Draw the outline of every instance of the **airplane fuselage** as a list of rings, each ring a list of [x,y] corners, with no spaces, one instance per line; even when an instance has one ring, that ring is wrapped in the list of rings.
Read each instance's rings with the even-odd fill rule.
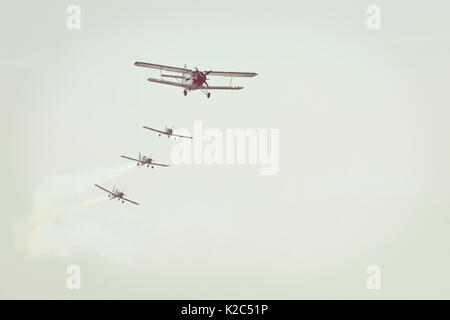
[[[108,197],[111,197],[113,199],[118,198],[120,199],[124,197],[126,195],[122,192],[118,191],[113,191],[113,195],[108,195]]]
[[[154,166],[152,165],[153,159],[145,156],[143,156],[143,157],[139,159],[142,161],[137,162],[137,166],[144,166],[146,165],[147,167],[152,166],[153,169]]]

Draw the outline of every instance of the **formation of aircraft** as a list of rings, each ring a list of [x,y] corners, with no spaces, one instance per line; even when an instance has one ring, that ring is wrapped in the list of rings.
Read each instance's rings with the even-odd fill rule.
[[[231,86],[232,79],[235,77],[253,77],[257,75],[257,73],[251,72],[236,72],[214,71],[213,70],[207,71],[199,71],[196,67],[195,70],[185,68],[186,65],[182,68],[149,63],[145,62],[135,62],[135,66],[160,70],[160,79],[152,78],[148,78],[147,81],[168,85],[175,86],[183,88],[184,95],[186,96],[189,91],[196,90],[201,90],[209,99],[211,95],[210,90],[239,90],[244,88],[241,86]],[[228,86],[210,86],[207,82],[207,76],[213,76],[230,77],[230,82]],[[163,74],[162,71],[172,72],[172,74]],[[165,80],[169,78],[176,80],[174,81]]]
[[[178,135],[173,133],[173,130],[174,126],[170,127],[169,127],[166,125],[164,130],[163,131],[152,128],[145,126],[143,126],[143,128],[159,133],[159,135],[157,136],[166,135],[169,139],[171,135],[172,136],[176,139],[176,137],[184,138],[193,139],[193,137],[189,136]]]
[[[148,168],[150,165],[153,170],[154,166],[158,166],[169,167],[169,165],[165,164],[155,163],[151,157],[151,155],[148,157],[144,155],[145,156],[141,156],[141,153],[139,153],[139,157],[138,159],[122,155],[121,157],[127,159],[132,160],[137,162],[137,166],[142,166],[147,165]]]
[[[136,205],[138,205],[140,204],[136,202],[129,199],[125,198],[125,195],[124,191],[119,191],[119,189],[114,186],[111,192],[110,190],[109,190],[99,185],[95,184],[95,186],[99,188],[108,193],[108,197],[112,199],[116,199],[116,197],[118,201],[122,201],[123,204],[125,200],[126,201],[132,203]]]
[[[196,90],[201,90],[209,99],[211,94],[208,90],[239,90],[244,88],[240,86],[231,86],[233,77],[246,77],[250,78],[256,76],[258,73],[248,72],[240,72],[208,71],[199,71],[196,67],[195,70],[184,68],[173,67],[143,62],[135,62],[135,66],[160,70],[161,79],[150,78],[146,79],[149,81],[183,88],[183,92],[185,97],[189,91]],[[140,152],[137,159],[132,157],[122,155],[121,157],[129,160],[136,161],[138,167],[143,166],[151,167],[158,166],[168,167],[169,165],[154,162],[151,156],[142,156]],[[125,197],[125,193],[114,186],[111,191],[97,184],[95,186],[108,193],[108,198],[124,202],[126,201],[136,205],[140,204]],[[158,136],[165,135],[169,138],[173,136],[175,140],[176,137],[190,139],[194,137],[175,134],[173,132],[174,126],[170,127],[166,125],[164,129],[160,130],[145,126],[143,128],[156,132]],[[210,86],[207,82],[207,76],[213,76],[230,77],[230,82],[228,86]],[[163,74],[162,71],[172,72],[172,74]],[[175,80],[173,81],[168,81],[167,78]]]

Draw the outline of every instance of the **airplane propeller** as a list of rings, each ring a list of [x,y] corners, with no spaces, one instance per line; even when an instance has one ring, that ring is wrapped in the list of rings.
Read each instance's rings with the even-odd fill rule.
[[[204,76],[205,76],[205,79],[204,82],[207,87],[208,89],[209,87],[209,86],[207,82],[205,81],[210,79],[208,78],[206,76],[212,72],[212,70],[211,70],[206,72],[202,71],[201,72]],[[198,73],[199,72],[201,71],[199,71],[197,67],[195,67],[195,69]],[[192,78],[186,78],[186,81],[190,80]]]

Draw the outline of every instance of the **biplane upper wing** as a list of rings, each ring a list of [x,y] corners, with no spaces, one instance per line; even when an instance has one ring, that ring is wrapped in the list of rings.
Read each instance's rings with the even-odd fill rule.
[[[205,72],[208,74],[206,75],[215,76],[234,77],[253,77],[257,75],[257,73],[249,72],[230,72],[214,71]]]
[[[209,90],[217,90],[215,89],[224,90],[239,90],[244,88],[240,86],[235,87],[229,86],[207,86],[209,87],[204,86],[201,88]]]
[[[176,82],[174,82],[163,80],[162,80],[151,78],[146,79],[151,82],[154,82],[164,84],[180,87],[187,88],[188,86],[184,84]]]
[[[188,73],[192,72],[192,70],[184,68],[181,68],[168,66],[143,62],[135,62],[135,66],[150,68],[154,69],[167,71],[172,72],[184,73]]]
[[[167,134],[167,132],[162,131],[155,129],[145,126],[142,127],[145,128],[149,130],[157,132],[163,134]]]
[[[116,196],[114,193],[96,184],[94,184],[95,186],[114,196]]]
[[[193,137],[191,136],[186,136],[174,134],[172,134],[172,136],[184,138],[193,139]]]
[[[144,163],[144,161],[137,159],[126,156],[121,155],[123,156],[120,157],[135,161],[139,162]]]
[[[136,205],[140,205],[140,204],[136,202],[125,198],[121,198],[121,200],[123,200],[127,201]]]

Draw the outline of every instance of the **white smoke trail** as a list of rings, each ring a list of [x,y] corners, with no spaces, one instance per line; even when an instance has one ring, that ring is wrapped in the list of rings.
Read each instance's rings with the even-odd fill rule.
[[[107,168],[85,172],[65,174],[47,178],[37,187],[33,196],[34,200],[32,211],[24,220],[16,224],[15,229],[19,236],[19,247],[22,255],[37,254],[56,254],[64,258],[68,258],[70,254],[67,247],[67,234],[64,229],[71,220],[73,215],[87,212],[88,209],[108,200],[106,194],[102,196],[93,196],[95,187],[93,183],[103,183],[119,177],[131,171],[135,167],[132,163],[111,168]]]

